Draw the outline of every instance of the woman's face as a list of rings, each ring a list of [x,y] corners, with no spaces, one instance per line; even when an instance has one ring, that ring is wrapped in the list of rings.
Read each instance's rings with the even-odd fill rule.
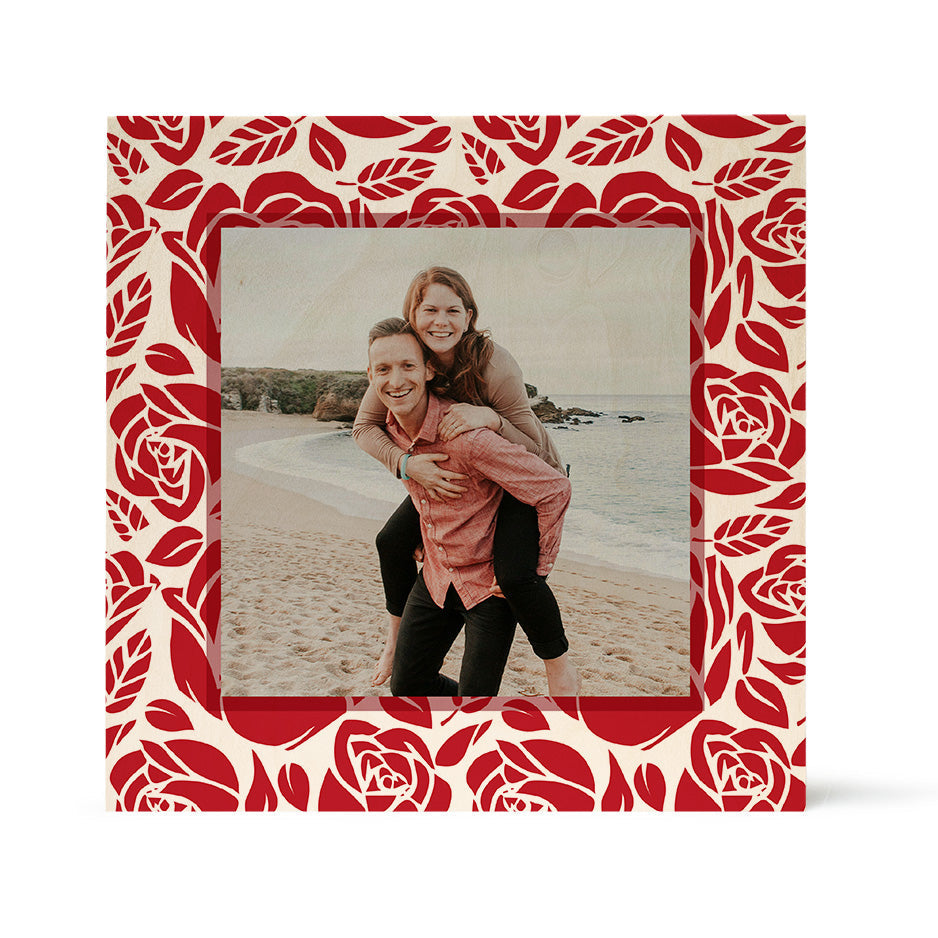
[[[443,362],[449,364],[453,361],[455,347],[467,330],[471,312],[465,308],[462,301],[454,291],[443,284],[431,283],[425,290],[422,300],[415,310],[413,326],[422,342]]]

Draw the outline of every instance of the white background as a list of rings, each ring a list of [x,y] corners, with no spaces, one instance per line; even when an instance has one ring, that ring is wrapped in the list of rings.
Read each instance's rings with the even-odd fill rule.
[[[91,3],[7,14],[3,161],[8,345],[4,489],[13,519],[6,540],[4,772],[6,919],[15,934],[56,935],[80,928],[113,935],[278,935],[293,929],[330,935],[680,934],[920,934],[934,927],[935,743],[935,473],[932,438],[935,360],[935,152],[930,37],[910,2],[825,16],[823,4],[713,4],[529,6],[475,2],[443,16],[437,3],[343,5],[345,21],[313,4],[247,6],[166,2],[157,7]],[[129,816],[104,813],[100,584],[104,543],[103,272],[105,115],[117,113],[620,113],[749,112],[808,114],[809,265],[808,558],[809,566],[808,811],[786,816],[393,817],[377,816]]]

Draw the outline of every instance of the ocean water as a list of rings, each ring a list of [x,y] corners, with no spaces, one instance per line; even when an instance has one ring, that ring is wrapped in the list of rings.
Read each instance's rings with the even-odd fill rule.
[[[689,430],[688,399],[683,396],[549,396],[561,408],[577,407],[603,413],[590,424],[548,427],[565,463],[569,463],[573,495],[565,521],[561,552],[572,559],[602,564],[619,570],[633,570],[686,579],[688,574],[689,538]],[[277,485],[323,502],[348,515],[384,520],[406,495],[403,485],[355,445],[349,430],[297,437],[243,446],[234,453],[242,472],[277,473]],[[643,416],[645,420],[623,423],[620,415]]]

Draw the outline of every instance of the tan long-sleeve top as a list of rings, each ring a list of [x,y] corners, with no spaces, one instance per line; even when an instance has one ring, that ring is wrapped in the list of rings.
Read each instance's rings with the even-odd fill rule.
[[[524,384],[521,369],[511,354],[495,343],[493,354],[483,373],[485,404],[495,410],[501,419],[498,432],[507,441],[520,444],[559,471],[564,471],[560,455],[546,429],[531,409]],[[386,466],[392,474],[397,475],[399,462],[404,452],[388,435],[386,425],[386,409],[370,386],[362,399],[353,427],[353,437],[360,448]]]

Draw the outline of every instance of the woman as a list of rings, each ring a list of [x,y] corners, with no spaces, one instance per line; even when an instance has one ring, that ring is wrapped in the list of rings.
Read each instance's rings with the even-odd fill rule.
[[[466,279],[450,268],[432,267],[416,275],[406,294],[403,313],[430,352],[434,368],[440,378],[433,390],[457,402],[445,414],[438,429],[442,440],[449,440],[472,429],[489,428],[512,442],[519,443],[560,471],[564,470],[551,438],[531,409],[520,370],[512,356],[475,327],[479,312]],[[537,655],[544,661],[551,696],[573,696],[579,692],[579,678],[570,658],[559,609],[546,579],[536,574],[539,540],[536,510],[505,493],[499,509],[494,542],[495,594],[505,596]],[[415,552],[421,547],[420,519],[409,497],[396,510],[378,536],[377,543],[389,617],[389,635],[396,633],[407,597],[416,577]],[[405,453],[385,433],[386,410],[370,387],[360,405],[352,433],[358,445],[400,478]],[[435,499],[457,498],[467,489],[459,484],[464,475],[445,469],[446,454],[411,455],[406,462],[406,476],[418,482]],[[387,642],[371,683],[381,685],[390,674],[393,661],[393,644]]]

